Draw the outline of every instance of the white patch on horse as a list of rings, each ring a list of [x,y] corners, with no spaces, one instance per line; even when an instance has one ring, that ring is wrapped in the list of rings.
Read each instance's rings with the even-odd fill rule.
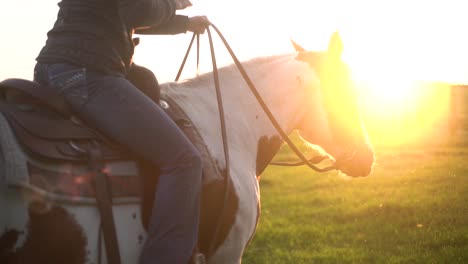
[[[256,163],[258,142],[263,135],[270,138],[278,135],[235,66],[234,65],[219,69],[219,76],[226,118],[226,123],[230,156],[231,175],[234,187],[239,198],[239,208],[234,225],[230,231],[229,236],[210,261],[214,263],[239,263],[245,246],[255,230],[260,199],[260,193],[256,175]],[[309,92],[316,95],[318,91],[310,91],[319,84],[315,73],[307,64],[296,60],[294,55],[285,55],[251,60],[243,65],[264,100],[286,133],[290,133],[296,128],[306,112],[310,110],[310,105],[320,108],[322,104],[318,101],[320,97],[308,96]],[[211,72],[194,79],[184,81],[180,83],[171,83],[162,85],[162,93],[178,102],[199,130],[210,152],[221,168],[225,167],[218,109],[216,103],[216,96]],[[316,113],[323,114],[318,108]]]

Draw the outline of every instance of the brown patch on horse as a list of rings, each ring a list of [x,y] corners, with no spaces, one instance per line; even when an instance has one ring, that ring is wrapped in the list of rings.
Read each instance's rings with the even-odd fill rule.
[[[9,264],[17,263],[15,252],[15,245],[17,244],[19,237],[21,234],[21,232],[13,229],[7,229],[0,237],[0,263]]]
[[[216,181],[212,183],[204,185],[202,190],[202,194],[199,235],[198,245],[200,250],[208,258],[213,255],[213,254],[226,239],[234,223],[239,205],[239,199],[233,187],[232,179],[228,178],[229,184],[228,183],[229,188],[225,191],[226,181]],[[218,234],[216,238],[213,237],[218,224],[220,224]],[[224,198],[227,194],[226,205]]]
[[[257,177],[262,173],[269,164],[275,155],[278,151],[282,143],[282,139],[278,136],[273,136],[269,138],[266,136],[262,136],[259,141],[258,144],[257,149],[256,172]]]
[[[30,209],[29,212],[29,221],[27,229],[27,236],[23,246],[16,251],[13,258],[15,261],[10,263],[36,263],[59,264],[67,263],[70,264],[86,264],[87,256],[86,248],[87,244],[87,240],[81,227],[73,217],[63,207],[53,206],[47,213],[38,213]]]

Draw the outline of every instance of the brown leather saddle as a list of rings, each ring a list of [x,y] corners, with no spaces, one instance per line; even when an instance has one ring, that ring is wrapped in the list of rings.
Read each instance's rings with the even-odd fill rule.
[[[83,161],[86,155],[86,151],[91,144],[98,144],[102,152],[102,159],[126,159],[130,158],[126,151],[118,144],[107,139],[94,130],[87,126],[71,114],[70,110],[61,97],[52,90],[37,83],[20,79],[8,79],[0,83],[0,110],[7,118],[22,146],[29,152],[40,157],[53,160],[74,161]]]
[[[0,111],[8,121],[18,141],[25,152],[33,158],[48,163],[64,163],[70,166],[105,166],[109,163],[109,168],[105,168],[109,178],[113,197],[137,197],[141,195],[140,180],[137,176],[151,170],[154,176],[156,168],[149,168],[150,166],[128,152],[126,148],[102,135],[82,122],[74,116],[62,97],[53,90],[31,81],[20,79],[8,79],[0,82]],[[30,183],[47,191],[54,192],[60,195],[70,195],[67,193],[73,191],[74,195],[81,197],[93,197],[92,188],[87,185],[89,173],[81,171],[73,173],[71,169],[69,175],[48,170],[33,162],[28,164]],[[193,142],[198,142],[202,139],[192,127],[190,121],[182,110],[168,98],[164,102],[165,110]],[[59,183],[67,182],[71,185],[78,182],[82,184],[71,187]],[[134,161],[137,165],[128,165],[128,161]],[[118,163],[117,167],[111,165]]]

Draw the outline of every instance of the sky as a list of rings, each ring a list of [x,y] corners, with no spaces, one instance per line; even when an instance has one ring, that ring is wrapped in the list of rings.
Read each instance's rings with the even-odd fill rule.
[[[379,82],[394,80],[412,79],[458,83],[468,83],[468,36],[467,31],[468,19],[465,0],[290,0],[286,1],[270,0],[193,0],[194,6],[179,13],[189,15],[206,15],[222,32],[240,59],[244,60],[254,57],[294,52],[289,39],[293,39],[309,50],[324,50],[331,34],[336,30],[340,30],[345,46],[344,58],[351,67],[357,78]],[[31,79],[36,57],[46,39],[46,33],[52,26],[58,10],[57,0],[23,0],[21,1],[4,1],[0,10],[0,31],[2,38],[0,42],[0,79],[15,78]],[[145,36],[138,47],[135,56],[135,62],[153,70],[161,82],[171,81],[175,76],[191,37],[191,33],[175,36]],[[208,46],[205,35],[202,39],[201,71],[207,71],[211,68]],[[219,66],[232,63],[220,42],[215,42]],[[195,62],[191,59],[185,72],[187,78],[193,75]]]

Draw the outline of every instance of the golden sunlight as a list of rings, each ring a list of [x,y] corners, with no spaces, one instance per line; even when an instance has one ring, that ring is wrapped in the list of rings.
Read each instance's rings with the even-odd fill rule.
[[[418,143],[439,142],[444,139],[449,131],[449,124],[450,86],[446,84],[412,81],[399,82],[377,83],[370,84],[366,87],[361,89],[361,106],[363,110],[365,123],[370,135],[371,139],[374,143],[388,145],[396,145],[410,143]]]
[[[358,19],[349,20],[344,27],[345,61],[350,65],[354,77],[359,84],[359,92],[365,120],[372,142],[390,145],[441,140],[446,138],[449,130],[450,108],[450,83],[462,83],[467,81],[468,73],[462,59],[468,55],[461,52],[460,45],[468,42],[467,38],[461,37],[456,27],[459,23],[458,10],[449,3],[426,3],[419,5],[409,3],[409,6],[387,2],[380,10],[377,6],[372,14],[359,12]]]
[[[387,52],[381,48],[365,53],[358,50],[356,54],[351,54],[352,50],[348,49],[345,38],[345,52],[354,77],[358,83],[358,89],[365,121],[372,141],[377,144],[396,145],[410,143],[422,143],[447,138],[443,134],[449,132],[450,85],[434,80],[445,79],[456,66],[452,65],[434,70],[434,64],[428,62],[415,54],[413,49],[393,46],[393,52]]]

